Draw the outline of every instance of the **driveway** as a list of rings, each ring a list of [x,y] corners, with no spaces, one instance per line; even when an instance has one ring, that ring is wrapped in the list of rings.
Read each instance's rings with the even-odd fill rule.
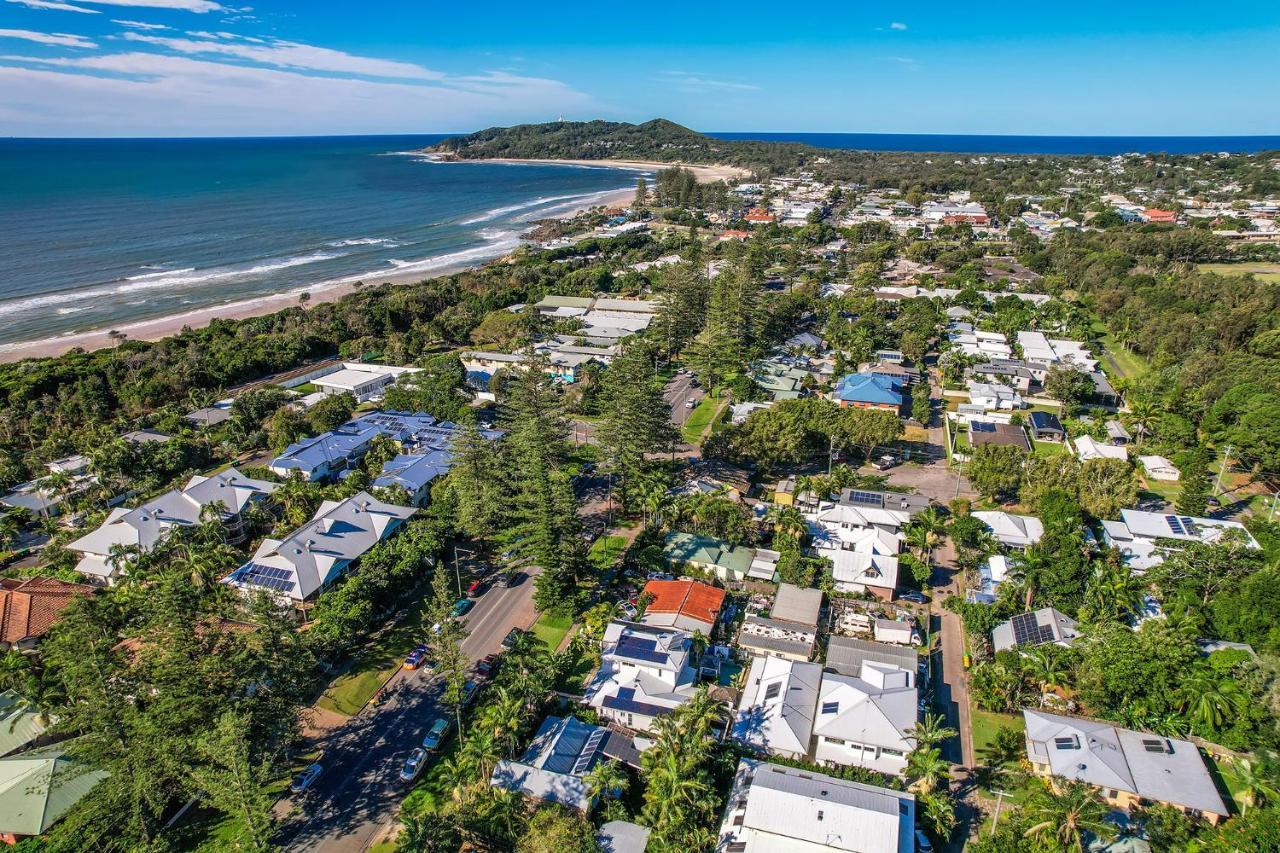
[[[944,506],[958,496],[972,497],[973,493],[970,485],[959,470],[949,469],[943,459],[922,464],[914,463],[906,463],[890,470],[887,474],[887,481],[894,486],[908,487]],[[880,473],[868,467],[864,473]]]

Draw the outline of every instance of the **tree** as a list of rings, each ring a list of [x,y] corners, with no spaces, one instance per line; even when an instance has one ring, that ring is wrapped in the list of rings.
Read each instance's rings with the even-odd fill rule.
[[[237,841],[252,850],[268,850],[273,829],[273,796],[267,791],[274,774],[269,760],[255,761],[252,753],[253,745],[248,735],[250,721],[228,710],[218,720],[215,726],[198,741],[199,763],[193,764],[190,772],[194,781],[212,805],[236,819]]]
[[[444,676],[445,688],[442,698],[443,703],[453,710],[460,739],[465,735],[462,724],[461,712],[469,662],[461,649],[461,643],[465,635],[465,630],[452,611],[455,598],[446,570],[438,565],[432,579],[433,595],[427,613],[433,624],[433,629],[428,639],[436,671]]]
[[[1097,458],[1085,461],[1080,468],[1077,481],[1077,498],[1082,509],[1094,518],[1109,519],[1117,517],[1121,509],[1136,505],[1139,490],[1138,483],[1132,466],[1127,461],[1109,458]]]
[[[928,381],[922,379],[912,387],[912,398],[911,415],[914,420],[927,427],[929,425],[931,408],[930,389]]]
[[[957,735],[957,731],[947,726],[943,716],[926,712],[921,719],[910,731],[910,736],[915,740],[916,748],[929,749],[939,745],[944,741]]]
[[[645,177],[642,176],[637,179],[635,195],[633,200],[632,207],[637,210],[644,210],[647,204],[649,194],[648,187],[648,183]]]
[[[1017,489],[1022,477],[1022,471],[1027,455],[1021,448],[1005,445],[988,445],[975,446],[969,460],[965,465],[965,476],[977,491],[985,497],[994,500],[1012,495]]]
[[[907,544],[914,549],[926,566],[930,565],[933,551],[944,541],[947,527],[946,519],[936,507],[931,506],[915,517],[905,530]]]
[[[462,840],[456,825],[450,818],[432,810],[418,815],[404,809],[400,818],[404,828],[396,838],[395,850],[399,853],[458,853]]]
[[[907,774],[914,779],[909,789],[922,795],[932,794],[944,780],[949,778],[950,763],[942,757],[940,749],[933,747],[923,748],[918,746],[908,757]]]
[[[1071,669],[1067,661],[1067,656],[1062,648],[1051,643],[1033,647],[1025,653],[1025,661],[1032,676],[1038,684],[1042,694],[1062,689],[1070,682]]]
[[[516,846],[517,853],[594,853],[598,850],[593,827],[579,814],[557,804],[548,804],[539,808],[530,820],[526,831]]]
[[[840,410],[833,432],[836,447],[852,447],[861,451],[865,459],[870,460],[878,447],[886,446],[902,435],[904,428],[902,423],[895,413],[882,410],[849,408]]]
[[[1050,369],[1043,383],[1046,394],[1062,403],[1065,413],[1073,412],[1077,405],[1093,393],[1094,387],[1089,375],[1068,364],[1055,364]]]
[[[598,802],[621,797],[625,792],[629,784],[629,778],[618,762],[610,760],[600,762],[590,770],[585,778],[593,799]]]
[[[1036,790],[1029,799],[1025,808],[1034,823],[1025,831],[1025,837],[1047,840],[1063,849],[1073,849],[1080,853],[1084,853],[1086,835],[1109,841],[1115,837],[1116,829],[1107,819],[1111,809],[1098,799],[1092,788],[1083,783],[1055,780],[1051,787],[1047,782],[1044,788]]]
[[[646,455],[669,446],[676,440],[677,434],[671,423],[670,408],[663,397],[662,383],[654,368],[654,356],[650,348],[640,342],[627,343],[603,377],[600,399],[602,419],[596,430],[597,440],[605,458],[619,477],[620,499],[625,509],[636,504],[641,476],[646,467]]]
[[[1230,675],[1225,676],[1205,666],[1198,666],[1181,682],[1177,700],[1178,708],[1189,716],[1201,731],[1208,734],[1222,727],[1228,719],[1242,710],[1246,697],[1236,680]]]
[[[1263,750],[1255,758],[1236,758],[1231,763],[1237,780],[1239,784],[1244,805],[1243,811],[1280,801],[1280,783],[1277,779],[1276,757],[1274,752]]]

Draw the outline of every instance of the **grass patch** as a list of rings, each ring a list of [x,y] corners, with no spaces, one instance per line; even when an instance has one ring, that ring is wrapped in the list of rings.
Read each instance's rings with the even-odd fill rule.
[[[1144,478],[1147,485],[1145,491],[1159,496],[1161,499],[1171,503],[1175,502],[1180,495],[1181,491],[1181,484],[1177,481],[1162,481],[1149,478]]]
[[[1199,271],[1226,275],[1241,276],[1250,274],[1265,282],[1280,283],[1280,264],[1261,262],[1244,262],[1242,263],[1205,263],[1196,265]]]
[[[1011,715],[985,711],[972,707],[971,712],[971,723],[974,749],[976,754],[993,741],[999,729],[1012,727],[1021,731],[1025,729],[1025,723],[1022,715]]]
[[[1114,335],[1100,321],[1094,324],[1093,329],[1100,335],[1099,339],[1115,368],[1125,378],[1136,377],[1146,373],[1149,368],[1147,361],[1141,356],[1124,347]],[[1105,357],[1100,361],[1103,366],[1110,368],[1111,364]]]
[[[555,614],[551,612],[542,614],[531,629],[537,639],[546,644],[549,649],[553,651],[557,649],[560,643],[568,632],[574,621],[573,616]]]
[[[1244,782],[1236,772],[1231,760],[1217,760],[1210,756],[1202,750],[1202,755],[1225,786],[1227,791],[1235,802],[1236,811],[1241,810],[1244,806],[1242,795],[1245,787]]]
[[[700,403],[690,414],[686,420],[682,429],[682,434],[686,443],[695,444],[701,439],[702,434],[711,423],[720,406],[720,402],[717,398],[705,397]]]
[[[395,626],[385,632],[374,643],[362,650],[349,668],[332,681],[316,704],[326,710],[349,716],[360,710],[380,687],[403,664],[403,659],[424,637],[423,623],[427,603],[424,596],[412,604]]]
[[[598,538],[593,544],[588,554],[589,561],[597,568],[603,570],[613,566],[629,545],[627,537],[611,535],[607,535]]]
[[[1050,457],[1059,455],[1065,452],[1065,446],[1063,442],[1041,441],[1032,441],[1035,456]]]
[[[296,386],[293,386],[290,390],[302,395],[306,395],[317,392],[320,389],[312,382],[306,382]]]

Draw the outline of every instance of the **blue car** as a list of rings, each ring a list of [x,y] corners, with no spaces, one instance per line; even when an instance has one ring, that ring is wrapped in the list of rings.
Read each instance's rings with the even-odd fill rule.
[[[452,615],[456,618],[463,616],[474,606],[474,600],[465,597],[456,601],[452,610]]]
[[[448,736],[451,730],[451,723],[446,717],[439,717],[435,719],[423,741],[423,748],[431,752],[438,751],[440,747]]]

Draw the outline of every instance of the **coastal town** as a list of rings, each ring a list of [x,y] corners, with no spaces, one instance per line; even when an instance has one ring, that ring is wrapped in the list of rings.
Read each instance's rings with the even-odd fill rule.
[[[707,174],[602,140],[640,176],[627,200],[531,225],[520,248],[477,267],[415,284],[364,282],[337,296],[144,341],[116,332],[110,347],[0,365],[3,563],[0,837],[20,850],[595,851],[1127,851],[1280,849],[1280,160],[1273,155],[915,156],[885,165],[819,149],[735,149],[684,130],[683,157],[722,168]],[[542,157],[522,131],[448,140],[431,153],[447,160]]]

